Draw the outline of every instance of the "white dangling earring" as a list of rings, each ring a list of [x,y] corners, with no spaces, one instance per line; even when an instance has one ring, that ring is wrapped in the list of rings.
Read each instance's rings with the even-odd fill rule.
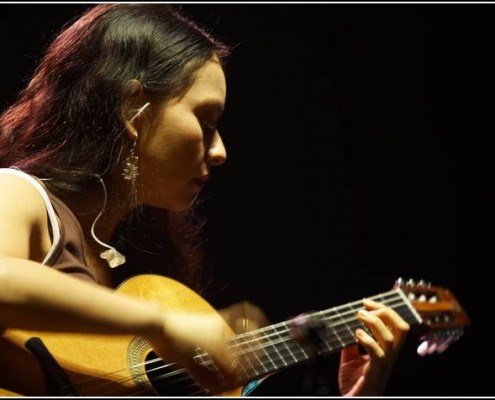
[[[138,157],[136,154],[136,148],[138,137],[137,131],[135,137],[135,138],[128,156],[127,156],[122,174],[125,180],[134,180],[139,174],[137,162],[138,162]],[[150,105],[149,101],[141,107],[134,116],[130,119],[128,123],[131,124],[144,110],[144,109]]]
[[[125,180],[134,180],[139,174],[137,162],[138,161],[138,157],[135,153],[137,141],[137,136],[136,136],[128,156],[127,156],[122,174]]]

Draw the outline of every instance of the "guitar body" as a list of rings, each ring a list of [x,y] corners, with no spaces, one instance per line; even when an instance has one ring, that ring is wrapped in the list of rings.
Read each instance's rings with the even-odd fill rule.
[[[6,329],[0,342],[0,387],[0,395],[43,396],[52,395],[39,362],[25,346],[26,342],[34,337],[40,338],[42,342],[70,380],[76,395],[87,396],[96,396],[167,395],[166,388],[160,389],[150,378],[154,372],[147,372],[147,365],[155,363],[157,359],[149,345],[143,338],[128,336],[40,332]],[[125,281],[116,291],[131,296],[157,301],[165,310],[217,313],[215,309],[200,296],[190,289],[173,279],[155,275],[139,275]],[[241,388],[222,395],[240,396]],[[172,368],[161,376],[174,376]],[[229,337],[234,334],[226,324],[225,328]],[[162,363],[161,369],[166,368],[165,361],[160,359]]]

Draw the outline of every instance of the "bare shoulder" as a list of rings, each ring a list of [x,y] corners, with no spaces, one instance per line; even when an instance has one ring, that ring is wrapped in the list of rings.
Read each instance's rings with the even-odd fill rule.
[[[0,242],[0,255],[6,255],[24,258],[32,258],[33,246],[40,249],[47,246],[43,243],[32,243],[33,232],[45,231],[48,235],[47,215],[46,206],[38,190],[28,181],[20,176],[0,173],[0,236],[2,239]]]
[[[17,214],[22,214],[29,219],[35,218],[38,216],[44,216],[46,213],[46,206],[38,190],[28,181],[20,176],[0,173],[0,191],[2,194],[0,197],[0,211],[2,217],[6,217],[5,212]]]

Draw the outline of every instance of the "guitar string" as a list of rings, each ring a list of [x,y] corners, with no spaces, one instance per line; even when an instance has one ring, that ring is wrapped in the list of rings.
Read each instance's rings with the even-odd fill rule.
[[[255,338],[241,343],[235,343],[231,348],[239,347],[241,345],[245,347],[247,342],[249,348],[247,350],[238,352],[240,356],[247,354],[252,354],[260,350],[260,349],[265,351],[265,355],[271,362],[275,366],[275,370],[285,366],[277,364],[273,361],[273,357],[265,350],[277,347],[274,346],[281,343],[285,345],[286,349],[296,362],[302,360],[294,356],[295,352],[294,347],[295,345],[299,354],[303,354],[304,358],[308,357],[301,345],[290,336],[286,335],[291,330],[287,328],[287,322],[283,322],[268,327],[238,335],[231,338],[237,342],[242,338],[250,336]],[[338,309],[346,308],[349,310],[344,313],[340,313],[329,318],[322,318],[323,322],[331,321],[333,319],[338,318],[343,321],[333,326],[335,327],[340,325],[344,325],[347,339],[352,335],[353,339],[351,343],[355,341],[353,333],[349,331],[348,326],[349,322],[357,322],[359,326],[361,323],[355,318],[345,320],[342,318],[357,311],[356,309],[348,309],[354,305],[362,304],[361,300],[327,310],[313,313],[311,314],[319,314],[323,316],[329,313],[336,313]],[[154,378],[155,381],[159,379],[166,379],[173,375],[182,374],[186,369],[178,370]],[[260,344],[260,339],[266,339],[274,335],[275,333],[279,338],[279,342],[272,341]],[[173,366],[175,363],[165,364],[141,374],[142,375],[161,369]],[[396,297],[397,292],[390,292],[386,294],[374,296],[374,298],[382,297],[382,302],[388,300],[384,297],[391,296]],[[142,366],[164,361],[159,358],[135,365],[138,366]],[[260,337],[259,336],[260,332],[268,331],[268,330],[276,332]],[[126,378],[114,383],[124,383],[132,379],[132,378]],[[264,371],[258,371],[257,376],[261,373],[269,373],[270,371],[263,367]],[[254,348],[248,344],[256,341],[257,347]],[[326,340],[325,343],[330,349],[332,352],[332,346]],[[108,383],[104,382],[94,386],[94,387],[106,385]],[[340,335],[336,331],[336,336],[342,337],[342,329]],[[292,348],[288,347],[287,343],[291,344]],[[389,304],[387,305],[393,308],[394,305]],[[280,333],[286,334],[283,338]],[[251,378],[249,374],[246,372],[247,377]],[[404,305],[404,301],[398,303]],[[197,358],[203,358],[200,354]],[[207,391],[206,389],[199,391],[202,392]],[[148,388],[143,391],[149,392]],[[331,344],[339,343],[339,341],[335,342]],[[180,378],[179,380],[184,380],[184,378]],[[84,384],[84,382],[80,382],[79,384]],[[203,361],[206,365],[208,362]],[[255,367],[251,368],[256,371]],[[176,379],[173,383],[177,383]],[[91,379],[87,379],[88,382]]]
[[[248,332],[247,334],[239,335],[240,336],[256,335],[256,336],[255,340],[259,342],[258,332],[254,330],[254,334],[253,332]],[[286,325],[284,329],[283,325],[286,323],[281,323],[276,327],[277,329],[281,328],[283,329],[282,333],[286,333]],[[270,342],[269,344],[264,346],[263,348],[267,347],[268,346],[273,348],[275,344],[279,344],[274,342]],[[152,363],[154,362],[161,361],[161,359],[154,359],[156,360],[151,360],[145,363],[146,364]],[[177,374],[174,372],[164,375],[163,378],[166,378],[173,374]],[[252,347],[247,351],[242,353],[252,353],[253,351]],[[163,368],[168,367],[175,364],[170,364],[163,366],[159,367],[159,368]],[[275,333],[280,336],[280,331],[276,329]],[[273,327],[269,327],[263,330],[267,330],[269,329],[273,331]],[[344,321],[339,325],[345,324],[349,321]],[[133,378],[127,378],[122,381],[126,381],[131,379]],[[347,314],[350,312],[354,312],[354,310],[352,310],[345,313]],[[289,348],[288,348],[290,354],[290,352],[294,350]],[[266,335],[265,338],[270,336],[274,336],[272,335]],[[323,316],[325,312],[320,312]],[[290,336],[288,340],[293,340]],[[283,340],[278,343],[282,343],[285,341]],[[332,311],[334,310],[330,310],[328,311]],[[344,314],[340,314],[341,316]],[[265,371],[260,371],[263,372]]]
[[[337,315],[334,315],[329,318],[320,318],[323,322],[330,321],[336,317],[341,319],[341,322],[338,324],[333,324],[328,327],[337,327],[344,325],[345,329],[343,330],[341,329],[336,331],[335,334],[338,338],[346,337],[347,341],[349,337],[352,337],[352,342],[356,341],[354,337],[354,331],[349,330],[349,322],[353,322],[355,326],[352,327],[353,330],[358,327],[364,326],[355,318],[347,319],[347,320],[342,318],[352,313],[354,316],[355,310],[348,310],[345,314],[341,313]],[[270,341],[267,346],[265,343],[264,347],[274,347],[274,345],[287,342],[284,338],[280,336],[280,333],[290,333],[290,329],[287,328],[287,324],[288,323],[284,322],[279,324],[275,333],[281,340],[277,341],[279,342]],[[247,334],[255,338],[249,341],[244,341],[239,345],[244,345],[253,342],[260,344],[259,331],[252,331]],[[297,353],[302,353],[305,358],[307,358],[302,346]],[[287,349],[292,357],[295,355],[294,349]],[[242,334],[237,336],[233,337],[234,340],[238,341]],[[272,334],[261,337],[263,339],[275,335]],[[317,314],[324,316],[326,312],[318,312]],[[291,342],[294,339],[289,335],[288,338]],[[248,352],[252,351],[253,347],[249,346]],[[272,365],[274,359],[267,354],[268,358],[272,358]],[[258,347],[253,350],[257,351],[261,348]],[[327,340],[326,343],[328,346],[330,341]],[[271,327],[266,328],[275,331]],[[337,343],[334,340],[332,343],[333,344]],[[294,356],[295,361],[299,361]],[[345,336],[341,333],[346,332]],[[296,341],[294,341],[298,345],[300,344]],[[392,305],[393,308],[396,305]],[[282,330],[278,329],[281,328]]]
[[[239,341],[240,339],[249,336],[251,337],[255,335],[257,336],[252,340],[259,340],[258,336],[260,332],[277,329],[281,328],[285,331],[286,327],[285,322],[280,322],[282,323],[277,324],[254,331],[252,331],[242,334],[237,335],[228,339],[229,340],[235,340]],[[350,313],[354,313],[354,310],[350,310],[345,314],[339,313],[344,316]],[[152,362],[154,361],[152,360],[142,364],[136,364],[136,366],[146,365],[147,363]],[[263,338],[267,338],[274,335],[265,335],[261,337]],[[244,342],[238,344],[250,343],[249,342],[251,341],[242,341]],[[319,312],[323,315],[324,315],[324,312]],[[277,333],[278,331],[274,332]]]
[[[282,322],[271,327],[263,328],[261,330],[249,332],[245,334],[239,335],[233,338],[237,339],[243,336],[251,336],[256,335],[255,341],[259,342],[259,332],[268,330],[275,331],[276,335],[280,335],[280,332],[286,333],[287,329],[286,327],[286,323]],[[274,347],[275,344],[282,343],[284,342],[284,340],[277,342],[271,342],[267,344],[269,345],[264,345],[263,349],[267,347]],[[157,359],[148,361],[142,364],[143,365],[163,361],[158,358]],[[318,312],[322,315],[329,312],[332,312],[337,309],[331,309],[325,312]],[[175,364],[167,364],[158,368],[165,368],[171,366]],[[350,310],[344,314],[341,313],[339,317],[343,316],[351,312],[354,312],[354,310]],[[162,376],[165,378],[173,374],[177,374],[174,372]],[[248,351],[242,353],[252,353],[254,349],[250,348]],[[344,320],[340,325],[348,323],[349,321]],[[266,338],[272,336],[273,334],[267,335],[262,338]],[[127,378],[121,381],[124,382],[133,378]],[[289,336],[289,340],[293,341],[293,339]],[[277,329],[281,328],[284,330],[280,331]],[[341,306],[340,309],[347,306]],[[292,349],[288,348],[290,353]],[[99,385],[104,385],[104,383]],[[274,359],[271,356],[270,358]],[[254,350],[258,350],[258,348]],[[281,366],[276,366],[279,367]]]
[[[260,372],[264,373],[262,372],[269,372],[268,370],[264,369]],[[168,375],[161,376],[164,378],[165,378],[171,374],[166,374]],[[205,393],[203,392],[205,391],[200,389],[199,393]],[[299,356],[295,358],[300,360],[302,358]],[[174,381],[174,385],[177,386],[177,379],[175,383]],[[293,348],[292,351],[294,351]],[[306,357],[305,357],[303,358],[308,358]],[[250,375],[248,374],[247,374],[248,376]],[[191,387],[191,385],[188,386]]]
[[[292,338],[293,337],[289,337],[291,344],[294,344],[299,347],[299,343],[295,342]],[[293,359],[296,361],[303,361],[303,360],[296,358]],[[263,370],[265,371],[260,371],[261,373],[266,372],[270,372],[265,370],[267,369]],[[270,345],[268,346],[273,346],[273,342],[272,342],[268,344]],[[288,350],[293,352],[294,350],[293,351],[294,346],[292,346],[293,348]],[[342,323],[347,323],[349,320],[345,321]],[[256,376],[259,376],[259,374],[256,374]],[[303,350],[299,348],[298,350]],[[307,358],[307,357],[308,356],[304,357]],[[356,321],[358,320],[353,320]]]

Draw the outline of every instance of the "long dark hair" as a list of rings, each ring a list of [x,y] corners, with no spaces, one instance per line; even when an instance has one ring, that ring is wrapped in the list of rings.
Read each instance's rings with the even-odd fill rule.
[[[52,191],[62,196],[81,193],[90,185],[94,185],[94,176],[121,165],[117,155],[122,153],[124,124],[121,116],[123,96],[129,81],[135,79],[140,82],[146,96],[162,101],[181,93],[191,84],[195,72],[215,54],[223,63],[229,54],[228,46],[218,41],[206,30],[194,22],[176,7],[164,4],[100,4],[90,8],[64,29],[51,43],[28,85],[19,95],[15,103],[0,116],[0,167],[15,167],[41,178],[49,178],[47,184]],[[166,222],[177,253],[170,256],[190,265],[194,263],[190,248],[173,236],[192,237],[195,231],[188,221],[195,220],[189,217],[185,219],[166,214]]]

